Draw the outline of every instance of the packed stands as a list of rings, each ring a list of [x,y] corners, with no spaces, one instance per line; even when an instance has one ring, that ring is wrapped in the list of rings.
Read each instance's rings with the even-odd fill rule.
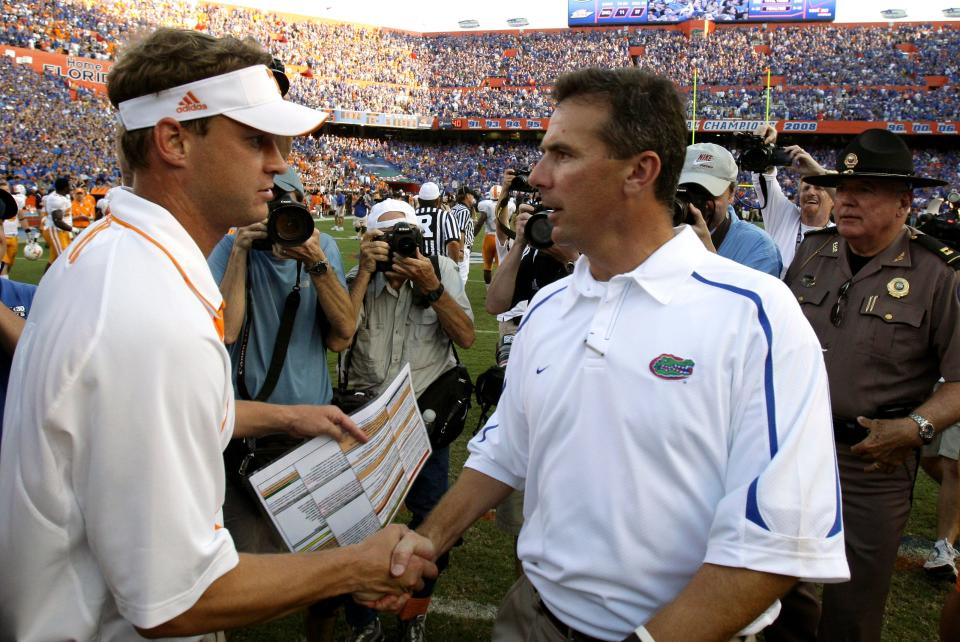
[[[119,177],[111,144],[114,118],[108,102],[104,98],[83,89],[70,90],[59,78],[40,76],[28,68],[13,64],[6,58],[0,62],[0,125],[2,129],[0,140],[0,171],[6,176],[32,183],[39,181],[50,182],[58,175],[88,176],[112,182]]]
[[[676,29],[633,29],[419,35],[365,26],[293,20],[255,10],[177,2],[152,3],[141,0],[40,0],[5,4],[0,15],[0,40],[8,45],[103,59],[112,58],[122,43],[141,30],[162,24],[255,38],[292,67],[292,98],[321,108],[436,116],[439,123],[478,117],[539,118],[551,112],[550,86],[559,74],[578,67],[638,65],[671,76],[692,103],[693,70],[697,70],[697,118],[763,119],[768,104],[764,84],[768,71],[777,80],[770,101],[771,117],[782,119],[840,121],[853,120],[960,120],[960,29],[923,25],[843,27],[836,25],[762,27],[756,24],[717,29],[707,37],[689,36]],[[4,139],[0,161],[7,173],[32,181],[47,181],[60,172],[116,179],[111,142],[112,119],[103,98],[51,76],[40,77],[6,60],[0,67],[4,91]],[[325,168],[309,170],[315,186],[331,185],[334,179],[360,178],[364,156],[378,155],[412,180],[436,179],[444,184],[493,182],[505,164],[530,165],[537,156],[532,143],[497,143],[494,150],[460,143],[418,143],[328,136],[298,145],[299,161],[312,168],[321,159]],[[957,167],[955,154],[944,161]]]

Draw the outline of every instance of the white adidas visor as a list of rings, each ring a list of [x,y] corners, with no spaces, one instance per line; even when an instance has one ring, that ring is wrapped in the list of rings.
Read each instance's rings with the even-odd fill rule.
[[[296,136],[309,134],[318,128],[328,116],[327,113],[284,100],[272,72],[265,65],[258,65],[203,79],[176,87],[124,101],[118,105],[121,125],[128,131],[152,127],[161,119],[169,117],[181,122],[220,115],[258,130],[281,136]]]

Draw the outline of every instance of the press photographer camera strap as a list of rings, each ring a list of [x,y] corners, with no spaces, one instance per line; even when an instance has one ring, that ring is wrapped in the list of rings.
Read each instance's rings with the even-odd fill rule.
[[[246,400],[265,401],[269,398],[276,386],[285,360],[294,323],[301,298],[300,289],[300,281],[303,263],[297,260],[297,276],[292,290],[286,298],[279,328],[277,334],[269,367],[263,385],[255,397],[250,394],[245,381],[245,364],[250,333],[254,323],[253,308],[251,301],[248,275],[246,293],[246,320],[242,331],[237,370],[237,390],[240,398]]]

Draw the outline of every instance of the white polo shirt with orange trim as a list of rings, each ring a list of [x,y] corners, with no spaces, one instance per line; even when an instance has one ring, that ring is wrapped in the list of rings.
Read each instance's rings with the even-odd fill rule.
[[[211,583],[239,563],[230,533],[220,526],[224,489],[222,450],[231,438],[235,413],[229,358],[222,341],[222,299],[202,252],[169,212],[125,190],[111,195],[112,216],[91,225],[44,277],[13,360],[0,456],[0,639],[25,641],[79,639],[118,640],[140,639],[133,626],[150,629],[190,609]],[[61,332],[66,319],[74,331]]]

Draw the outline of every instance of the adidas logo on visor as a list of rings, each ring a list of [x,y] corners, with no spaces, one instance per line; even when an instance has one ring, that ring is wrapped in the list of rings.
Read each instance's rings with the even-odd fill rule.
[[[180,101],[177,108],[177,113],[181,113],[193,111],[207,110],[208,106],[200,101],[193,93],[192,91],[188,91]]]

